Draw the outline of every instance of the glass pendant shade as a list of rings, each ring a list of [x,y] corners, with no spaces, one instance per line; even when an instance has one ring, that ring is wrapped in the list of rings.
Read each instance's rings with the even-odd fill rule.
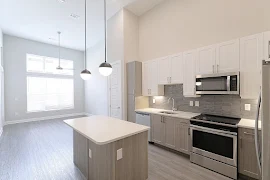
[[[91,77],[91,72],[86,69],[82,71],[80,75],[83,80],[89,80]]]
[[[99,66],[99,71],[101,75],[105,76],[109,76],[112,72],[112,67],[109,63],[105,62],[103,63]]]

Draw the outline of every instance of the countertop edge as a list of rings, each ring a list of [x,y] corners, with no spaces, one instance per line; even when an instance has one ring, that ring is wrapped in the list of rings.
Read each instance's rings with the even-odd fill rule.
[[[155,114],[165,116],[177,118],[181,118],[184,119],[189,120],[193,117],[201,113],[186,112],[182,111],[184,113],[188,113],[195,114],[190,117],[185,116],[181,116],[181,113],[180,113],[176,115],[166,114],[164,113],[152,112],[145,110],[145,111],[141,109],[136,109],[135,111],[136,113],[151,114]],[[163,111],[170,111],[168,110],[160,110]]]
[[[149,131],[150,129],[151,128],[146,128],[146,129],[135,132],[121,137],[112,139],[108,141],[100,142],[98,142],[94,140],[88,136],[84,133],[83,133],[69,124],[69,123],[66,122],[66,120],[63,120],[65,124],[66,124],[74,130],[89,140],[93,142],[98,145],[103,145],[107,144],[123,139],[134,135],[139,134],[143,132]]]

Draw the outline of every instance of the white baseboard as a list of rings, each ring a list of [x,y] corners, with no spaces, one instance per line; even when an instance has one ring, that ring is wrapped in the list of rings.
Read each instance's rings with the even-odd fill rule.
[[[0,138],[3,132],[3,128],[0,128]]]
[[[11,121],[7,121],[3,124],[6,125],[21,123],[29,122],[38,121],[49,120],[61,118],[67,118],[76,116],[80,116],[84,115],[88,116],[91,114],[85,113],[75,113],[71,114],[67,114],[63,115],[51,116],[36,118],[27,119],[17,120]]]

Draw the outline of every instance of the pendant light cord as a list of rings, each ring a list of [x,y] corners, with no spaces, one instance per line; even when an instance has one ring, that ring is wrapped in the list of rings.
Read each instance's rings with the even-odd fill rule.
[[[87,54],[86,56],[87,52],[86,53],[87,49],[87,5],[86,0],[85,1],[85,64],[84,62],[85,69],[87,69],[86,65],[87,66],[86,62],[87,64]]]
[[[105,31],[104,29],[105,43],[105,62],[106,64],[107,56],[107,27],[106,12],[106,0],[104,0],[104,27]]]
[[[59,57],[58,66],[60,69],[60,54],[61,56],[60,51],[60,36],[61,32],[59,30],[58,35],[58,40],[59,40],[58,44],[59,48],[58,47],[59,51]]]

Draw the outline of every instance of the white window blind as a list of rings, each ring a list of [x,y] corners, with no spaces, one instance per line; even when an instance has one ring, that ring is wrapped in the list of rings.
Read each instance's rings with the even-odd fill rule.
[[[69,69],[62,70],[55,70],[58,65],[58,59],[54,58],[44,57],[33,55],[27,55],[27,112],[45,111],[67,109],[74,108],[74,95],[73,72],[71,69],[73,69],[73,61],[67,60],[61,60],[61,67]]]

